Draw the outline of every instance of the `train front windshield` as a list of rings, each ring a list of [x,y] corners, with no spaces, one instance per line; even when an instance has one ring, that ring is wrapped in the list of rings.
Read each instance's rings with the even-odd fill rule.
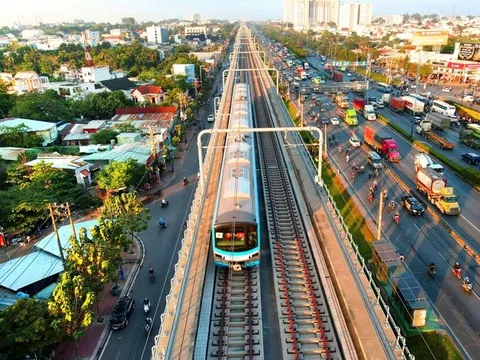
[[[241,252],[250,250],[258,246],[257,233],[257,229],[255,225],[246,225],[236,224],[235,227],[231,226],[218,226],[215,230],[215,246],[220,250],[231,252]]]

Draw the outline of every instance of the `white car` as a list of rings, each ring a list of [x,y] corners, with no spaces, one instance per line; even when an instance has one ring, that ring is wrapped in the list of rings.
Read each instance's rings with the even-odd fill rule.
[[[207,121],[210,122],[214,122],[214,116],[215,115],[211,114],[209,115],[208,116]]]
[[[384,104],[382,102],[378,102],[380,103],[377,103],[377,107],[380,108],[384,108]]]
[[[351,77],[353,75],[350,73],[345,74],[349,77]]]
[[[442,87],[442,92],[446,92],[447,93],[451,92],[452,88],[450,87],[444,87],[443,89]]]
[[[338,118],[331,118],[330,121],[332,125],[339,125],[339,121]]]
[[[356,136],[352,136],[349,140],[349,144],[350,143],[352,147],[357,148],[361,146],[361,144],[357,137]]]

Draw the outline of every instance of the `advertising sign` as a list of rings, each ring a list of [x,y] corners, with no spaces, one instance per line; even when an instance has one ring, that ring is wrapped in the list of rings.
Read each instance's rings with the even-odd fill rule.
[[[448,30],[422,30],[420,31],[414,31],[412,39],[412,45],[416,46],[437,45],[446,45],[448,42]]]
[[[473,44],[461,43],[459,49],[458,56],[457,60],[463,60],[479,62],[480,64],[480,44]]]

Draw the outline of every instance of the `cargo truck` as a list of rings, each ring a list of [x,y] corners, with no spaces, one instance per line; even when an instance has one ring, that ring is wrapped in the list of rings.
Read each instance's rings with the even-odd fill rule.
[[[425,103],[411,96],[404,96],[400,98],[405,101],[405,110],[406,110],[413,113],[413,112],[418,113],[423,113],[425,109]]]
[[[338,94],[336,94],[334,98],[334,102],[341,108],[343,109],[347,109],[349,107],[349,103],[348,96],[344,94],[340,93]]]
[[[345,111],[344,120],[348,125],[354,126],[358,125],[357,114],[355,110],[353,109],[349,109]]]
[[[366,119],[370,121],[372,121],[376,120],[376,116],[373,105],[365,105],[363,111],[363,117]]]
[[[375,149],[378,153],[386,158],[390,162],[398,162],[401,158],[396,141],[389,135],[383,131],[378,131],[370,127],[365,127],[364,132],[364,139],[366,143]]]
[[[305,62],[304,60],[303,65],[304,70],[309,70],[309,64],[306,60]]]
[[[300,67],[298,67],[297,70],[297,74],[300,79],[303,80],[307,79],[306,73],[304,69]]]
[[[354,98],[353,101],[353,108],[357,111],[363,111],[364,108],[366,103],[365,104],[365,100],[360,98]]]
[[[390,93],[385,93],[384,95],[383,93],[378,103],[380,105],[385,105],[389,104],[392,97]]]
[[[405,106],[405,100],[404,100],[401,98],[394,98],[392,97],[390,101],[390,105],[391,109],[395,112],[400,112],[404,110]]]
[[[416,173],[421,168],[429,168],[433,170],[440,176],[444,178],[444,170],[443,166],[434,162],[427,154],[423,153],[419,153],[415,155],[414,163]]]
[[[426,117],[426,120],[431,122],[432,126],[432,128],[442,130],[449,127],[451,123],[451,118],[445,115],[444,115],[437,113],[428,113]]]
[[[452,143],[432,131],[432,123],[427,115],[427,118],[423,120],[416,126],[416,130],[418,134],[427,139],[431,141],[442,149],[446,149],[450,150],[454,148],[455,144]]]
[[[480,134],[479,134],[472,130],[462,130],[459,135],[460,141],[470,147],[476,149],[476,148],[480,148]]]
[[[460,207],[458,203],[458,199],[454,192],[453,187],[447,187],[446,181],[432,169],[426,168],[419,168],[416,174],[416,186],[418,191],[427,196],[428,200],[440,210],[443,214],[452,215],[458,215],[460,212]]]
[[[337,71],[333,71],[333,80],[337,82],[342,82],[343,80],[343,75],[342,73]]]

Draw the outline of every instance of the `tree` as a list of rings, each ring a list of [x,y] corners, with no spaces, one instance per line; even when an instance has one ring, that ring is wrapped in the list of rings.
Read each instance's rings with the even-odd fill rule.
[[[63,99],[53,90],[48,90],[44,93],[40,93],[34,92],[19,96],[14,106],[10,112],[12,116],[29,119],[49,121],[56,121],[69,120],[73,119],[74,115],[67,102]]]
[[[38,147],[42,145],[44,140],[41,136],[34,134],[28,134],[29,129],[25,124],[21,124],[13,127],[0,126],[0,143],[4,146],[14,147],[29,148]]]
[[[24,359],[26,355],[39,352],[57,342],[61,339],[61,333],[52,326],[52,318],[48,312],[47,303],[30,298],[28,299],[20,299],[10,306],[0,312],[0,332],[2,335],[2,340],[0,343],[0,353],[9,353],[9,358],[19,358]]]
[[[119,133],[115,130],[109,129],[102,129],[97,132],[92,134],[90,137],[90,141],[95,144],[110,144],[111,140],[115,140]]]
[[[136,186],[138,185],[144,176],[146,170],[144,165],[140,164],[135,159],[129,159],[125,162],[119,161],[113,162],[103,168],[97,176],[97,183],[99,188],[105,190],[109,193],[114,190]]]
[[[133,243],[134,233],[146,230],[148,226],[148,221],[152,218],[149,214],[149,209],[145,208],[142,203],[138,200],[136,191],[132,193],[126,193],[116,196],[112,196],[105,200],[102,210],[102,215],[105,217],[112,217],[116,222],[120,223],[124,230],[124,233],[130,235]]]
[[[7,94],[8,88],[7,84],[4,84],[0,79],[0,119],[3,118],[7,117],[7,116],[12,108],[14,107],[15,103],[16,96],[12,94]]]
[[[48,312],[55,318],[52,323],[55,328],[63,331],[70,337],[74,339],[78,358],[78,341],[84,334],[93,321],[94,315],[92,308],[95,301],[95,293],[88,288],[86,279],[82,275],[69,273],[71,272],[66,271],[61,274],[60,280],[53,293],[53,299],[48,302]]]
[[[121,133],[131,133],[140,132],[140,130],[134,125],[132,121],[126,121],[128,122],[123,122],[119,124],[115,124],[115,128]]]
[[[112,92],[90,93],[83,99],[70,102],[71,107],[77,116],[83,116],[92,119],[111,119],[115,114],[115,109],[122,107],[129,107],[134,106],[133,101],[127,98],[125,94],[121,91],[116,91]]]

